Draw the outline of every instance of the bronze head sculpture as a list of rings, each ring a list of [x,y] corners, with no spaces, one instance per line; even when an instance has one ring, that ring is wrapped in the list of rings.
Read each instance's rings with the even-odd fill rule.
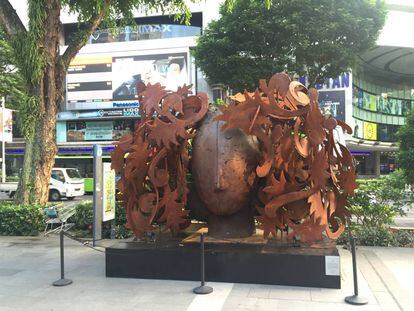
[[[356,175],[352,157],[348,149],[335,140],[333,132],[338,126],[350,134],[352,129],[344,123],[331,117],[324,117],[319,108],[317,90],[305,88],[301,83],[291,80],[288,75],[281,73],[273,76],[268,83],[261,79],[259,88],[253,93],[245,92],[232,97],[231,105],[221,108],[221,114],[210,112],[208,118],[208,100],[205,94],[190,95],[189,87],[185,86],[174,92],[166,91],[160,84],[140,86],[141,119],[134,132],[123,137],[112,154],[112,166],[121,176],[118,187],[122,193],[123,204],[127,212],[127,224],[136,236],[142,236],[145,232],[153,230],[153,223],[162,224],[173,232],[181,230],[190,224],[189,210],[205,209],[210,234],[214,236],[243,237],[254,233],[255,217],[266,238],[276,235],[277,230],[290,230],[289,238],[297,237],[304,242],[321,240],[325,234],[329,239],[336,239],[344,231],[346,218],[349,214],[346,205],[348,195],[353,195]],[[187,181],[190,157],[189,149],[192,153],[191,166],[194,186],[190,189],[198,198],[189,204],[187,197],[191,197]]]

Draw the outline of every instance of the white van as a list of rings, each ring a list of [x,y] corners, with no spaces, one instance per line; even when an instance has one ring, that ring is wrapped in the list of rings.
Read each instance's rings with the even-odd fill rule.
[[[80,196],[84,195],[84,180],[81,176],[79,172],[76,168],[53,168],[52,170],[50,182],[49,187],[49,197],[51,201],[57,201],[64,197],[65,197],[69,200],[73,200],[76,196]]]
[[[57,201],[64,197],[65,197],[69,200],[73,200],[76,196],[80,196],[84,195],[84,180],[79,173],[78,169],[74,168],[53,168],[52,171],[49,186],[49,199],[52,201]],[[13,197],[16,191],[18,186],[18,182],[9,182],[0,184],[0,191],[5,192],[11,197]]]

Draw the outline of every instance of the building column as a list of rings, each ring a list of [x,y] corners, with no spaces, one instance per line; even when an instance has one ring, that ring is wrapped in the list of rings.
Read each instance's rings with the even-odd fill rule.
[[[379,177],[380,175],[380,153],[381,155],[380,151],[374,151],[374,173],[376,177]]]

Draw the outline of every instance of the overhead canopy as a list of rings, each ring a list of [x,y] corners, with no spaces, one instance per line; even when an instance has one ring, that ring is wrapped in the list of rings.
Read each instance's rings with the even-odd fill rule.
[[[380,82],[385,82],[393,84],[400,84],[408,86],[414,86],[414,48],[404,47],[382,46],[378,46],[360,56],[362,64],[362,68],[364,72],[374,79]]]

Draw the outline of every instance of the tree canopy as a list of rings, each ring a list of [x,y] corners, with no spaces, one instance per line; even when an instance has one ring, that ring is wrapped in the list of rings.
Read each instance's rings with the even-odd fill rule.
[[[399,167],[403,170],[408,183],[414,184],[414,122],[414,110],[411,110],[409,114],[407,115],[405,125],[401,126],[397,133],[399,144],[399,149],[397,158]]]
[[[19,105],[24,102],[25,98],[25,93],[23,80],[20,74],[15,65],[14,53],[12,48],[7,41],[4,36],[4,32],[0,30],[0,96],[6,100],[6,104],[8,108],[19,109]]]
[[[335,77],[351,68],[357,62],[357,55],[374,46],[378,35],[385,21],[386,11],[383,1],[359,0],[299,0],[293,1],[287,0],[273,1],[269,6],[267,2],[254,0],[233,0],[232,11],[223,6],[220,11],[221,17],[217,20],[210,23],[198,40],[198,45],[193,51],[196,63],[206,75],[210,83],[222,83],[237,91],[241,91],[245,88],[254,88],[260,79],[269,79],[273,73],[283,71],[309,77],[310,84],[314,84],[330,77]]]

